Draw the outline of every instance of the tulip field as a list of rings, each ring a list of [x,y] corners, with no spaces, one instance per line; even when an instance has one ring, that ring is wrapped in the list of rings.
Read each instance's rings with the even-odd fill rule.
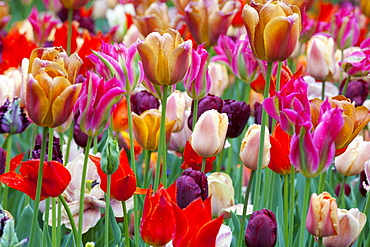
[[[370,0],[65,0],[1,0],[0,5],[0,247],[146,247],[273,247],[370,247],[370,101]]]

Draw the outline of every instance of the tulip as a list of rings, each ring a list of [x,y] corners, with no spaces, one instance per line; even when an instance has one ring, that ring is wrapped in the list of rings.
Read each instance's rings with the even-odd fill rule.
[[[286,60],[294,51],[298,41],[301,30],[301,12],[297,6],[287,4],[283,2],[279,1],[266,2],[265,4],[257,3],[252,1],[250,5],[246,4],[243,9],[242,16],[245,26],[247,30],[253,53],[258,59],[270,62]]]
[[[133,21],[139,30],[141,34],[145,37],[150,33],[156,29],[160,29],[164,30],[168,28],[170,28],[170,24],[171,22],[169,17],[168,10],[166,3],[157,2],[153,2],[152,4],[141,13],[140,12],[133,16]]]
[[[99,79],[97,75],[92,72],[88,72],[87,77],[83,85],[81,94],[76,104],[75,108],[79,110],[80,114],[77,121],[79,122],[81,130],[87,135],[92,137],[97,136],[103,132],[108,127],[109,121],[109,117],[115,109],[115,105],[120,99],[123,93],[120,82],[115,78],[108,81],[104,82],[103,78]]]
[[[160,126],[161,112],[155,109],[151,109],[146,111],[139,116],[133,112],[133,131],[136,139],[140,146],[150,151],[156,151],[158,148],[159,134],[160,130]],[[175,120],[170,121],[166,117],[166,139],[168,142],[173,127],[175,124]]]
[[[75,79],[82,62],[78,55],[74,53],[68,58],[66,52],[61,48],[39,48],[33,50],[30,59],[28,72],[29,72],[28,78],[26,84],[26,107],[28,115],[32,120],[36,124],[43,127],[56,127],[64,123],[69,118],[75,103],[79,95],[82,85],[80,84],[75,84]]]
[[[140,115],[145,111],[151,109],[159,109],[160,104],[158,99],[152,94],[149,91],[143,90],[139,92],[131,95],[130,97],[131,101],[132,112],[137,113],[135,114]]]
[[[140,232],[141,236],[145,243],[155,246],[162,246],[166,244],[170,241],[175,230],[175,221],[174,212],[171,203],[172,201],[167,191],[162,187],[153,195],[151,187],[150,186],[146,195],[144,202],[144,206],[143,213],[141,221]]]
[[[271,247],[275,246],[277,238],[277,224],[275,216],[273,212],[267,209],[264,209],[253,212],[248,223],[247,230],[246,228],[245,242],[248,247],[257,247],[262,246],[267,247]]]
[[[201,0],[196,2],[190,1],[185,10],[185,19],[192,35],[197,44],[201,44],[204,43],[208,47],[212,46],[217,43],[218,38],[221,34],[225,34],[239,8],[240,4],[239,1],[233,0],[225,2],[220,4],[218,0]]]
[[[1,1],[0,2],[0,30],[4,29],[11,18],[11,15],[9,15],[9,6],[7,2]]]
[[[307,63],[307,70],[308,74],[312,76],[317,80],[326,80],[333,76],[335,72],[334,47],[334,41],[332,37],[328,37],[320,34],[319,35],[315,35],[308,41],[307,48],[307,55],[308,59]]]
[[[228,128],[226,136],[229,138],[235,138],[239,136],[241,134],[245,127],[248,121],[250,114],[250,106],[248,105],[243,101],[237,101],[232,99],[228,99],[223,101],[223,106],[221,112],[227,114],[229,122],[228,124]]]
[[[310,203],[306,221],[306,227],[310,234],[314,235],[316,237],[325,237],[339,234],[339,223],[336,200],[327,192],[324,192],[319,195],[315,193],[311,195]]]
[[[85,6],[89,1],[90,0],[60,0],[63,6],[64,7],[68,9],[71,9],[76,10],[81,8]]]
[[[8,100],[12,100],[15,97],[21,95],[17,95],[16,92],[15,92],[18,86],[14,79],[12,78],[10,78],[4,75],[0,75],[0,104],[2,105],[6,102],[7,98]]]
[[[51,33],[52,29],[58,24],[58,21],[54,20],[53,19],[52,15],[46,14],[41,18],[40,17],[39,13],[36,8],[37,7],[33,7],[30,14],[27,19],[28,19],[32,26],[35,40],[38,44],[43,45]]]
[[[270,154],[271,158],[268,167],[275,172],[281,175],[286,175],[290,174],[291,170],[291,163],[289,159],[290,149],[290,143],[291,137],[281,129],[280,124],[277,124],[274,129],[273,133],[270,137],[271,148],[270,149]]]
[[[5,172],[6,162],[6,152],[1,146],[0,149],[0,175],[4,173]]]
[[[225,141],[226,137],[228,122],[228,116],[224,113],[220,113],[215,110],[208,110],[202,114],[195,125],[194,130],[190,139],[190,143],[195,152],[199,155],[205,157],[215,156],[221,152],[224,146]]]
[[[365,172],[365,177],[363,180],[361,177],[362,183],[359,185],[364,188],[367,192],[370,191],[370,160],[369,160],[365,162],[364,167],[364,172],[360,174],[362,174],[362,176]],[[364,196],[366,196],[367,193],[360,193]]]
[[[133,171],[130,166],[126,154],[126,150],[122,149],[119,154],[118,160],[119,164],[118,163],[118,168],[111,176],[111,197],[119,201],[125,201],[129,199],[133,195],[136,190],[136,178]],[[97,171],[100,177],[101,181],[100,186],[103,191],[107,193],[107,175],[102,169],[101,158],[96,157],[91,155],[90,158],[93,161],[97,168]]]
[[[370,51],[369,46],[370,42],[370,38],[366,38],[361,44],[361,49],[360,50],[356,50],[351,54],[347,57],[345,57],[343,61],[339,62],[339,64],[344,71],[350,76],[352,76],[359,77],[368,75],[370,70]]]
[[[234,205],[234,194],[235,196],[233,184],[231,177],[228,174],[220,172],[215,172],[208,176],[208,181],[209,195],[211,199],[212,213],[212,217],[218,217],[222,211],[222,209],[229,207]]]
[[[344,190],[344,195],[349,196],[351,192],[351,188],[346,182],[344,185],[343,192]],[[334,190],[335,194],[337,197],[338,199],[340,192],[341,188],[341,186],[342,188],[341,183],[339,183],[335,186]]]
[[[184,126],[184,127],[181,131],[176,133],[172,133],[171,136],[168,148],[171,150],[179,152],[183,152],[186,145],[190,146],[191,148],[191,145],[187,143],[192,133],[192,131],[186,126]],[[185,119],[184,121],[186,122],[190,113],[189,111],[185,111]],[[194,154],[198,155],[193,151]],[[200,159],[202,158],[199,155]],[[201,164],[201,159],[200,162]]]
[[[370,17],[370,5],[369,1],[365,0],[360,0],[360,4],[361,10],[364,15],[368,17]]]
[[[190,203],[198,198],[202,198],[203,201],[208,198],[208,189],[207,176],[200,171],[194,170],[191,168],[189,168],[184,171],[180,177],[176,179],[176,201],[178,206],[182,209],[186,208]]]
[[[367,218],[365,214],[361,212],[356,208],[353,208],[348,211],[344,209],[338,209],[339,229],[338,235],[334,236],[326,237],[323,238],[323,245],[326,247],[347,247],[352,245],[357,239],[362,230],[365,225]]]
[[[330,108],[330,103],[326,100],[321,107],[320,114],[320,122],[312,132],[312,124],[310,120],[303,123],[298,123],[296,127],[296,133],[292,136],[291,145],[290,159],[295,168],[305,176],[310,178],[315,177],[321,173],[326,171],[332,162],[335,154],[335,145],[334,141],[340,132],[344,122],[341,112],[338,108]]]
[[[172,130],[174,132],[178,132],[182,130],[184,126],[185,110],[185,97],[179,90],[175,90],[167,99],[166,115],[169,119],[170,121],[175,120],[175,124]]]
[[[211,79],[209,74],[208,67],[209,53],[203,48],[203,44],[198,46],[197,50],[192,50],[192,61],[186,76],[184,79],[184,86],[187,93],[191,98],[195,100],[199,100],[207,95],[210,90],[211,84]]]
[[[246,167],[252,170],[257,170],[258,156],[260,141],[260,136],[261,126],[256,124],[252,124],[247,130],[241,144],[240,151],[239,155],[241,160]],[[264,145],[263,154],[262,165],[262,169],[269,165],[270,159],[270,151],[271,145],[269,139],[269,131],[266,125],[265,127]]]
[[[364,106],[355,107],[355,103],[346,98],[345,96],[340,95],[330,98],[329,100],[331,107],[336,108],[343,109],[342,116],[344,120],[344,124],[335,140],[335,144],[336,148],[342,148],[348,146],[349,144],[359,133],[370,120],[370,113],[368,109]],[[315,99],[310,102],[311,114],[312,123],[316,126],[318,122],[321,103],[323,102],[319,99]]]
[[[15,97],[13,101],[10,105],[9,99],[8,101],[7,99],[4,105],[0,106],[0,133],[5,133],[12,134],[21,133],[27,128],[30,123],[27,118],[23,107],[20,107],[20,99],[16,98]]]
[[[63,156],[60,144],[60,142],[59,138],[53,137],[52,154],[51,160],[56,161],[63,164]],[[32,159],[40,159],[41,155],[42,137],[41,135],[37,135],[35,141],[35,145],[31,153]],[[49,151],[49,142],[47,139],[46,144],[46,151],[45,155],[44,160],[48,160],[49,159],[48,155]]]
[[[219,97],[223,97],[222,96],[225,90],[229,85],[229,77],[226,66],[222,64],[213,62],[210,62],[208,67],[211,81],[211,86],[209,92],[209,93]]]
[[[175,231],[172,238],[172,242],[174,246],[182,246],[186,247],[195,246],[215,246],[216,242],[216,237],[222,224],[223,220],[223,215],[217,218],[212,220],[210,198],[209,198],[204,201],[200,198],[199,198],[190,204],[183,210],[175,204],[173,202],[173,214],[175,219],[176,225]]]
[[[345,176],[351,176],[356,175],[363,171],[364,167],[364,163],[368,160],[370,160],[370,153],[366,151],[370,149],[370,142],[364,141],[362,136],[357,136],[348,146],[345,152],[335,158],[335,164],[336,170],[340,173]]]
[[[168,29],[164,31],[151,32],[144,41],[138,42],[137,48],[142,61],[144,73],[149,81],[154,84],[160,86],[166,86],[175,84],[183,79],[189,67],[191,54],[192,44],[190,40],[184,42],[179,32],[173,29]]]
[[[186,169],[191,168],[194,170],[198,170],[199,171],[201,170],[202,160],[202,156],[198,155],[194,150],[191,145],[189,141],[186,141],[186,143],[183,154],[183,160],[184,160],[181,166],[182,169]],[[204,173],[207,173],[211,171],[213,167],[213,163],[216,159],[215,155],[212,157],[207,157],[206,160],[205,170]]]
[[[112,125],[114,131],[119,132],[124,131],[128,129],[128,118],[127,107],[126,98],[122,98],[113,112],[112,119],[113,120]]]
[[[322,94],[322,87],[324,86],[322,82],[315,81],[317,80],[311,76],[308,75],[303,77],[304,79],[308,84],[308,99],[310,100],[316,98],[321,98]],[[331,82],[326,82],[325,85],[325,98],[329,97],[328,98],[336,96],[340,94],[339,91],[338,87]],[[347,90],[347,92],[349,91],[351,90]]]
[[[0,175],[0,182],[3,183],[12,188],[20,191],[26,194],[31,197],[31,199],[35,200],[36,193],[37,179],[38,170],[40,161],[37,159],[32,159],[27,161],[22,162],[19,170],[20,174],[16,173],[15,171],[11,171]],[[60,195],[66,188],[71,180],[71,175],[67,169],[60,163],[56,161],[45,161],[44,164],[41,193],[40,200],[43,200],[49,197],[56,197]]]
[[[366,81],[359,79],[357,80],[351,80],[349,81],[347,90],[345,94],[345,98],[346,97],[354,102],[356,106],[360,106],[364,104],[362,103],[366,100],[369,93],[368,90],[368,86]],[[343,84],[342,82],[341,87]]]

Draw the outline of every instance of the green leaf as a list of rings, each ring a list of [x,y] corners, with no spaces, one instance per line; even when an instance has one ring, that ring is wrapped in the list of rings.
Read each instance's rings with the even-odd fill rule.
[[[14,220],[12,219],[10,219],[5,222],[4,231],[2,236],[0,239],[0,246],[3,247],[12,247],[23,246],[27,241],[27,239],[23,239],[20,243],[18,240],[14,227]]]
[[[33,210],[28,204],[24,209],[18,221],[17,222],[16,231],[18,235],[19,239],[24,239],[29,238],[31,228],[29,223],[27,222],[32,222],[33,214]],[[36,235],[34,240],[34,246],[41,246],[41,239],[42,233],[41,229],[37,226],[35,234]]]

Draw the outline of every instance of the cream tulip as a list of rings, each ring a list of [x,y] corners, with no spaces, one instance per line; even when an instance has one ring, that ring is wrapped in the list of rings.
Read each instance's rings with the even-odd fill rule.
[[[218,217],[223,209],[234,205],[234,189],[231,177],[228,174],[220,172],[213,172],[208,178],[208,189],[209,197],[211,197],[212,215],[214,217]]]

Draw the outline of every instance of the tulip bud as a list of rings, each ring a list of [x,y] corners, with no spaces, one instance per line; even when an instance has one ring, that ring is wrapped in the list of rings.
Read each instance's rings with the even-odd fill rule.
[[[275,216],[273,212],[267,209],[264,209],[253,212],[248,223],[247,230],[246,228],[245,242],[248,247],[260,247],[262,246],[267,247],[271,247],[275,246],[277,238],[277,224]]]
[[[195,127],[191,137],[190,138],[190,143],[196,153],[201,156],[206,157],[214,156],[218,154],[222,151],[225,142],[228,124],[228,116],[224,113],[221,114],[215,110],[208,110],[202,114],[195,125]]]
[[[102,169],[105,174],[110,175],[114,173],[117,169],[119,164],[119,149],[117,140],[113,139],[109,134],[108,138],[102,152],[101,162],[100,164]]]
[[[338,209],[339,231],[338,235],[334,236],[324,237],[323,240],[323,245],[326,247],[346,247],[351,246],[357,239],[362,230],[365,225],[367,218],[365,214],[361,212],[356,208],[353,208],[348,211],[344,209]]]
[[[351,188],[346,182],[344,185],[344,194],[347,196],[349,196],[351,192]],[[341,183],[338,183],[335,187],[334,191],[337,197],[339,196],[341,188]]]
[[[368,86],[366,81],[359,79],[355,80],[351,80],[349,81],[347,90],[344,96],[354,101],[356,106],[360,106],[364,104],[362,103],[366,100],[369,93],[368,90]],[[340,94],[342,94],[342,86],[344,85],[342,82],[341,87]]]
[[[207,178],[205,174],[200,171],[193,170],[190,168],[186,169],[178,179],[176,179],[176,189],[177,187],[176,199],[178,206],[182,209],[186,208],[190,203],[200,197],[204,200],[208,198],[208,187]]]
[[[232,99],[228,99],[223,101],[222,113],[226,113],[228,117],[229,121],[227,135],[228,138],[235,138],[237,137],[241,134],[245,127],[249,118],[250,114],[250,106],[248,105],[243,101],[237,101]]]
[[[0,133],[7,133],[12,134],[21,133],[27,128],[30,123],[27,118],[23,107],[20,107],[20,100],[19,98],[15,98],[12,103],[11,105],[9,101],[10,100],[6,100],[5,104],[0,107]]]
[[[213,217],[218,217],[222,209],[229,207],[234,205],[234,190],[233,183],[231,178],[228,174],[220,172],[215,172],[208,176],[209,197],[211,198],[212,214]]]
[[[229,79],[227,69],[225,65],[220,63],[212,62],[210,62],[208,68],[211,82],[211,86],[209,92],[209,93],[217,96],[220,97],[222,96],[225,90],[229,85]]]
[[[184,125],[185,109],[185,97],[179,90],[175,90],[167,99],[167,103],[166,114],[170,121],[175,120],[175,124],[172,131],[175,132],[179,132],[183,129]]]
[[[248,129],[242,141],[240,152],[239,157],[240,155],[241,160],[246,167],[253,170],[257,170],[258,160],[258,156],[260,141],[260,136],[261,126],[256,124],[252,124]],[[270,149],[271,147],[268,128],[265,125],[264,148],[263,152],[262,169],[269,165],[270,159]]]
[[[368,151],[370,148],[370,142],[364,141],[362,136],[357,136],[348,146],[345,152],[335,158],[335,164],[336,170],[340,173],[345,176],[351,176],[356,175],[363,171],[365,162],[370,159],[370,154]]]
[[[149,91],[143,90],[139,92],[131,95],[130,98],[131,102],[132,112],[137,113],[135,114],[140,115],[145,111],[151,109],[159,109],[160,104],[158,99],[152,94]]]
[[[310,203],[306,221],[306,227],[309,232],[313,235],[317,237],[325,237],[335,235],[337,235],[339,231],[339,224],[336,199],[326,192],[324,192],[319,195],[315,193],[311,195]]]

